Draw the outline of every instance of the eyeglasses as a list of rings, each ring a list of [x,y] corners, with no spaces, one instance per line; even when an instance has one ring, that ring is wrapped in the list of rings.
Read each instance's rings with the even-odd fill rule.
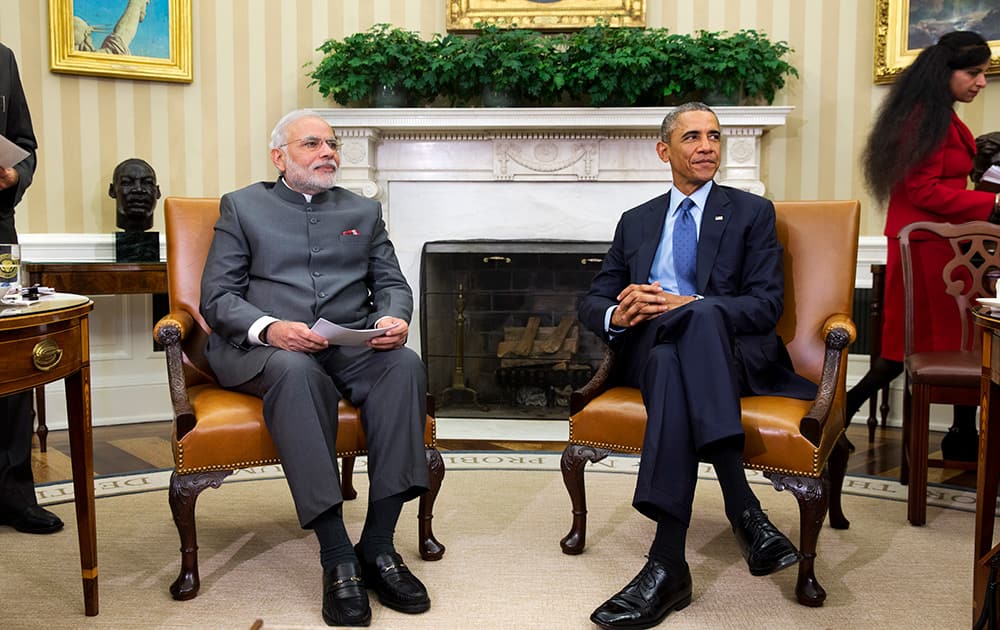
[[[339,152],[343,143],[339,137],[325,138],[325,139],[313,136],[309,136],[299,139],[293,140],[279,146],[280,149],[296,142],[299,146],[307,151],[312,152],[319,150],[324,143],[333,151]]]

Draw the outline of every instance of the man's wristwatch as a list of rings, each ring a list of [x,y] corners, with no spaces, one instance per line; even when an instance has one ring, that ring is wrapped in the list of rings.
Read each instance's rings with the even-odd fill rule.
[[[269,329],[275,322],[272,321],[265,326],[261,331],[258,336],[259,340],[265,345],[269,345],[268,342],[268,333]]]

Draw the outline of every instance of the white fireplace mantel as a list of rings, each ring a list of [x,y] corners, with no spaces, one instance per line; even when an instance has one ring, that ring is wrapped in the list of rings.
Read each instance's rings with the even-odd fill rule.
[[[459,180],[464,181],[669,181],[669,170],[659,161],[653,149],[666,108],[439,108],[363,109],[348,108],[319,110],[344,139],[340,183],[366,196],[384,200],[389,181]],[[766,185],[760,180],[761,136],[769,129],[784,125],[792,106],[716,107],[723,133],[723,152],[719,182],[763,195]]]

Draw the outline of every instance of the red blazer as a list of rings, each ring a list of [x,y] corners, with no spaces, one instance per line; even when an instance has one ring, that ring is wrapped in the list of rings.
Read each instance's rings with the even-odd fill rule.
[[[956,223],[987,219],[993,207],[995,199],[994,193],[966,190],[976,151],[974,137],[966,125],[952,111],[952,124],[940,148],[915,167],[893,188],[890,198],[884,235],[894,239],[903,227],[916,221],[932,221]]]
[[[913,169],[892,189],[884,232],[887,237],[887,260],[881,354],[888,360],[901,361],[903,357],[904,329],[904,303],[901,261],[897,237],[900,230],[908,224],[919,221],[961,223],[973,220],[987,220],[992,210],[995,199],[994,193],[966,189],[976,150],[973,135],[953,111],[951,126],[941,147]],[[952,255],[949,246],[943,242],[927,241],[914,247],[917,321],[916,351],[930,351],[957,350],[960,343],[960,322],[952,299],[946,295],[941,275],[944,266]],[[915,242],[922,235],[915,235]]]

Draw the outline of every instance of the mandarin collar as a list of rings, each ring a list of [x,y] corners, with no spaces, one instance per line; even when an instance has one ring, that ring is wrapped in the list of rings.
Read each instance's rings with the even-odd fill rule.
[[[313,195],[311,201],[307,202],[305,196],[301,193],[290,189],[280,175],[273,188],[277,196],[287,202],[299,205],[304,205],[307,203],[323,203],[329,199],[331,191],[327,190]]]

